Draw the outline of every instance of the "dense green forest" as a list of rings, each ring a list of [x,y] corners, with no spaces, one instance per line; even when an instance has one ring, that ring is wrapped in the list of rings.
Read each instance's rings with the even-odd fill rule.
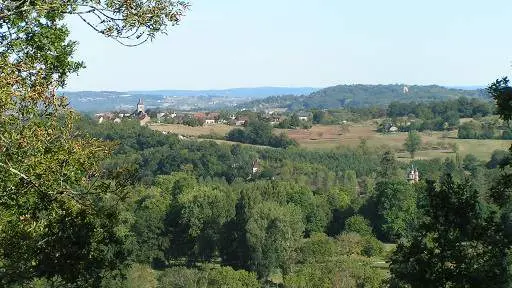
[[[175,135],[165,135],[132,122],[98,124],[70,109],[66,98],[56,95],[55,89],[64,87],[68,76],[84,66],[73,58],[76,42],[68,40],[69,30],[64,19],[69,15],[91,16],[96,22],[87,22],[98,33],[128,45],[141,44],[179,22],[190,4],[180,1],[136,1],[113,0],[109,1],[28,1],[0,6],[0,31],[9,37],[0,37],[0,237],[0,287],[350,287],[509,287],[512,282],[512,151],[495,151],[487,163],[483,163],[473,156],[399,162],[389,147],[370,148],[364,140],[355,148],[341,147],[327,151],[310,151],[292,146],[284,148],[220,144],[212,141],[180,139]],[[505,77],[490,85],[488,91],[495,101],[495,109],[503,122],[512,119],[512,89]],[[252,140],[262,131],[268,136],[268,126],[259,125],[242,131]],[[420,172],[420,178],[407,178],[411,170]]]
[[[325,88],[305,96],[298,97],[289,95],[279,96],[275,96],[242,104],[241,107],[252,109],[261,109],[277,107],[287,108],[293,111],[305,109],[333,109],[345,107],[355,107],[384,106],[389,104],[394,101],[405,102],[425,102],[445,100],[453,100],[461,97],[474,98],[482,98],[487,99],[489,96],[485,90],[465,90],[443,87],[435,85],[425,86],[411,85],[363,85],[360,84],[356,85],[341,85]],[[404,91],[404,87],[407,87],[407,92]]]

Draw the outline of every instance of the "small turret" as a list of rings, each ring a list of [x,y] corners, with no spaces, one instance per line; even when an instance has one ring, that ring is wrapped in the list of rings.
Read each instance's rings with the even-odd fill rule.
[[[407,181],[412,184],[412,183],[416,183],[419,182],[419,173],[417,168],[413,168],[415,167],[412,165],[407,177]]]

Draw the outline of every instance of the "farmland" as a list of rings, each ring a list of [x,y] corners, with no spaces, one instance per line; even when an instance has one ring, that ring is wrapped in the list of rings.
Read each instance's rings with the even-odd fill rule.
[[[186,136],[192,137],[196,137],[202,135],[211,134],[220,135],[224,136],[235,127],[231,126],[219,124],[213,125],[206,125],[202,126],[194,127],[178,124],[151,124],[150,128],[157,131],[176,134]]]
[[[399,133],[383,134],[376,131],[377,124],[375,120],[367,122],[350,124],[347,129],[343,129],[339,126],[333,125],[315,125],[310,129],[298,129],[294,130],[282,129],[274,129],[274,133],[285,133],[291,138],[297,141],[302,148],[309,149],[334,149],[339,146],[358,146],[362,139],[366,139],[367,146],[376,148],[386,146],[396,149],[398,158],[402,160],[409,160],[409,154],[403,150],[402,146],[408,133]],[[498,140],[456,139],[457,131],[452,131],[448,132],[432,132],[420,133],[425,148],[417,153],[416,158],[421,159],[428,159],[438,157],[454,157],[453,146],[456,143],[456,148],[461,155],[473,154],[482,160],[488,160],[493,151],[499,149],[505,150],[509,148],[512,141],[502,140]],[[149,126],[155,130],[170,133],[174,133],[185,136],[194,137],[207,134],[221,136],[225,135],[236,127],[225,125],[216,125],[196,127],[191,127],[183,125],[171,124],[157,124]],[[226,140],[221,143],[231,143]]]

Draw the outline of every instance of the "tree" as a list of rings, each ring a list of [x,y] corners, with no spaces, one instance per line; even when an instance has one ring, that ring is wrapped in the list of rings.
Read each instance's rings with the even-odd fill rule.
[[[486,167],[489,169],[494,169],[496,168],[505,166],[509,160],[512,157],[508,151],[504,150],[495,150],[491,155],[491,156],[490,160],[486,163]]]
[[[351,255],[351,256],[336,257],[330,261],[323,263],[308,263],[297,267],[293,274],[285,275],[284,280],[284,287],[313,288],[321,288],[338,287],[342,288],[357,287],[369,287],[374,288],[381,287],[385,278],[384,272],[380,269],[372,267],[372,260],[364,257]]]
[[[291,265],[294,261],[294,255],[304,230],[300,209],[293,205],[287,205],[281,206],[272,202],[265,202],[255,207],[250,213],[247,225],[247,239],[251,253],[251,262],[253,268],[261,279],[265,279],[275,269],[280,268],[285,275],[290,272]]]
[[[358,196],[357,193],[358,186],[356,172],[352,170],[348,170],[344,172],[343,177],[343,184],[346,189],[351,192],[351,197],[355,198]]]
[[[126,280],[123,286],[129,288],[156,288],[158,283],[156,278],[156,274],[154,270],[152,270],[149,266],[145,266],[140,264],[134,264],[128,271]]]
[[[299,255],[298,263],[324,263],[329,261],[335,255],[337,248],[333,239],[324,234],[320,233],[315,233],[305,240],[303,244],[301,245]]]
[[[358,214],[347,219],[345,223],[345,232],[352,232],[357,233],[362,236],[372,236],[373,234],[372,229],[368,220]]]
[[[381,179],[385,180],[386,179],[395,179],[400,178],[400,170],[398,161],[396,159],[395,154],[392,150],[388,149],[386,150],[385,150],[380,159],[380,166],[378,171],[378,175]]]
[[[428,182],[427,195],[428,200],[424,212],[424,217],[418,228],[408,240],[399,244],[391,260],[390,270],[392,274],[392,283],[397,287],[404,285],[416,287],[507,287],[510,283],[508,256],[510,241],[505,241],[502,227],[496,210],[479,199],[478,192],[466,182],[460,183],[455,183],[450,175],[446,175],[437,189],[434,182]]]
[[[512,120],[512,87],[509,86],[509,78],[505,77],[497,80],[487,87],[487,91],[496,102],[497,112],[503,120],[508,121]]]
[[[85,65],[72,59],[77,42],[68,40],[69,30],[63,18],[74,14],[99,33],[128,45],[136,45],[146,41],[165,31],[167,26],[178,24],[189,4],[181,1],[128,1],[52,0],[48,1],[1,1],[0,6],[0,149],[0,271],[0,284],[4,286],[26,283],[37,277],[56,278],[62,287],[67,283],[86,285],[98,280],[101,270],[113,267],[126,256],[111,245],[123,242],[115,230],[119,220],[117,207],[112,199],[123,200],[114,192],[125,193],[118,181],[104,181],[98,165],[112,150],[112,145],[98,142],[74,131],[73,124],[77,117],[68,107],[67,99],[57,95],[54,90],[65,87],[67,77]]]
[[[467,154],[463,159],[463,163],[462,165],[465,170],[470,172],[473,174],[475,174],[479,166],[481,166],[480,162],[476,156],[472,154]]]
[[[405,149],[410,153],[412,159],[413,158],[414,158],[415,153],[420,149],[422,143],[421,136],[415,131],[410,131],[406,140],[404,144]]]
[[[411,185],[402,180],[387,180],[377,183],[375,195],[371,199],[375,206],[375,211],[370,211],[370,213],[376,213],[368,217],[374,225],[374,230],[380,240],[387,241],[396,241],[407,236],[415,228],[417,212],[416,197]]]

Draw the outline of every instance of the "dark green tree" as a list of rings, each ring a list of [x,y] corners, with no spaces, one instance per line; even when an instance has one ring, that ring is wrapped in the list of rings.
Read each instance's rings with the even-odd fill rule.
[[[345,232],[350,233],[350,232],[357,233],[362,236],[372,236],[373,234],[372,229],[368,220],[363,217],[359,215],[356,215],[349,218],[345,221]]]
[[[497,108],[497,113],[503,120],[508,121],[512,120],[512,87],[509,86],[509,78],[505,77],[497,80],[488,86],[487,90],[491,97],[495,100]]]
[[[400,172],[398,160],[397,162],[395,154],[392,150],[388,149],[383,152],[383,153],[380,159],[380,166],[378,171],[378,175],[381,179],[385,180],[386,179],[396,179],[401,177],[402,176],[403,177]]]
[[[410,131],[406,140],[405,141],[404,146],[406,150],[410,153],[412,159],[413,157],[414,159],[415,154],[421,147],[422,142],[421,137],[416,131]]]
[[[246,229],[247,233],[247,239],[251,255],[251,265],[258,274],[261,279],[266,279],[274,269],[280,269],[284,275],[290,273],[291,266],[294,262],[296,257],[295,254],[304,230],[300,209],[293,205],[287,205],[281,206],[271,202],[264,202],[250,211]]]
[[[417,198],[411,185],[402,180],[385,180],[377,183],[376,188],[376,194],[369,200],[373,203],[375,211],[368,212],[378,238],[384,241],[397,241],[409,235],[415,228],[417,213],[417,205],[416,207]]]
[[[503,232],[496,209],[480,201],[479,193],[466,182],[460,183],[455,183],[450,175],[446,175],[437,188],[434,182],[429,182],[427,190],[427,204],[424,210],[424,217],[418,228],[410,238],[399,244],[396,251],[393,255],[390,268],[392,275],[392,286],[402,287],[406,285],[413,287],[506,287],[510,282],[507,260],[509,245],[508,241],[504,241]]]

